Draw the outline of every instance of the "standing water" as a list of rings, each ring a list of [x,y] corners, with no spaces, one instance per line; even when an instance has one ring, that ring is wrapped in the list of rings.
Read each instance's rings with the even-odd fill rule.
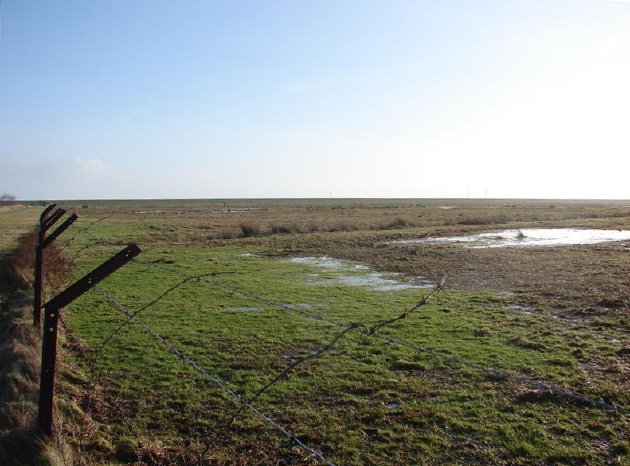
[[[441,237],[393,241],[388,244],[437,244],[460,243],[469,248],[531,247],[536,246],[547,247],[567,245],[574,245],[593,244],[605,242],[630,240],[630,230],[577,229],[565,228],[563,229],[534,229],[510,230],[472,235],[451,237]]]

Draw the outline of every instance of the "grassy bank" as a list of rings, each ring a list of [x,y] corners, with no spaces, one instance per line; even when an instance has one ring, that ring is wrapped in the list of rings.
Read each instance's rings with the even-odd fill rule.
[[[39,367],[38,338],[32,327],[32,320],[28,318],[29,303],[32,303],[27,292],[19,290],[14,276],[11,272],[14,268],[11,263],[19,237],[33,227],[36,215],[36,209],[7,209],[0,213],[0,371],[0,464],[12,465],[43,464],[54,464],[55,454],[48,447],[43,437],[38,434],[33,422],[36,414],[37,383]]]
[[[81,387],[82,375],[70,365],[63,349],[59,352],[59,362],[57,370],[57,401],[55,411],[55,436],[48,438],[40,432],[36,424],[39,387],[41,344],[37,330],[33,327],[32,312],[33,306],[32,289],[35,237],[33,230],[41,208],[0,211],[0,230],[2,234],[0,248],[0,431],[0,463],[4,466],[57,466],[82,463],[75,461],[75,456],[70,444],[75,442],[79,424],[92,422],[78,406],[83,393]],[[58,288],[65,284],[64,264],[60,261],[47,262],[47,279],[51,288]],[[59,254],[54,244],[48,250],[54,254]],[[63,330],[60,334],[60,343],[66,342]]]

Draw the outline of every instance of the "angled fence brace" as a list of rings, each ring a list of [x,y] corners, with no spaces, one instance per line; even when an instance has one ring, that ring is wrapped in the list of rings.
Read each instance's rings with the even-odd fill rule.
[[[40,226],[43,224],[46,219],[48,215],[56,206],[56,204],[49,204],[49,206],[48,204],[42,213],[41,212],[40,219]]]
[[[34,325],[39,328],[40,322],[39,317],[41,313],[42,295],[44,274],[43,267],[43,251],[38,247],[44,240],[47,229],[65,213],[65,210],[60,208],[51,215],[51,211],[56,207],[56,204],[49,204],[40,215],[40,225],[38,233],[38,239],[35,254],[34,279],[33,288],[34,286]],[[55,218],[51,224],[50,222]]]
[[[39,241],[35,253],[34,293],[34,313],[33,315],[34,325],[40,328],[42,303],[44,286],[44,259],[43,255],[44,249],[71,225],[78,218],[76,214],[73,214],[69,217],[56,229],[47,237],[45,237],[46,230],[62,217],[65,212],[65,209],[59,209],[48,219],[49,223],[42,225],[39,232]],[[53,218],[57,218],[54,221],[50,222]]]
[[[66,213],[66,210],[62,208],[58,208],[49,216],[45,218],[41,225],[41,229],[42,229],[44,233],[55,223]]]
[[[86,275],[45,304],[44,330],[43,334],[38,421],[38,425],[46,435],[52,436],[54,385],[57,344],[57,329],[60,310],[138,255],[141,251],[137,245],[131,244],[123,250]]]

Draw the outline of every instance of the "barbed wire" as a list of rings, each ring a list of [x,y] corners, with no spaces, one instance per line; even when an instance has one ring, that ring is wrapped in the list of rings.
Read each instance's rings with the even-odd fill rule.
[[[386,326],[390,326],[395,323],[406,318],[410,314],[414,312],[420,308],[426,305],[432,297],[442,290],[443,290],[444,284],[446,278],[444,277],[436,287],[425,297],[423,296],[419,302],[411,308],[404,311],[398,316],[388,320],[386,320],[369,328],[368,331],[370,334],[374,334],[382,328]]]
[[[84,233],[88,231],[96,224],[107,219],[112,217],[114,215],[107,215],[109,216],[102,217],[92,222],[85,227],[80,229],[74,233],[74,235],[69,238],[61,247],[61,249],[67,249],[71,243],[75,241],[77,237]]]
[[[156,304],[163,299],[169,294],[181,286],[190,281],[205,276],[200,274],[200,276],[188,277],[167,289],[157,297],[130,314],[124,322],[123,322],[104,339],[95,351],[91,366],[93,370],[102,351],[109,342],[127,325],[142,312]]]
[[[193,275],[173,267],[167,267],[158,263],[137,259],[133,261],[148,267],[166,271],[184,278],[147,304],[132,312],[97,284],[94,289],[114,308],[121,312],[127,319],[105,338],[96,350],[93,367],[99,355],[121,330],[133,321],[138,323],[151,337],[157,340],[179,359],[193,369],[198,375],[214,384],[223,394],[240,405],[231,417],[228,426],[232,424],[241,413],[248,410],[270,427],[314,458],[328,465],[333,464],[320,451],[310,447],[294,434],[252,404],[281,380],[288,376],[296,368],[330,351],[343,338],[352,333],[359,334],[378,339],[391,345],[395,345],[471,369],[486,373],[498,378],[531,387],[537,390],[549,392],[592,407],[628,415],[630,410],[599,400],[590,399],[571,390],[527,377],[512,374],[502,369],[486,366],[458,357],[379,333],[383,328],[392,326],[427,304],[436,295],[444,289],[444,279],[426,296],[422,297],[416,304],[394,317],[369,326],[359,322],[345,323],[315,313],[309,312],[298,306],[284,303],[207,278],[218,274],[217,272],[198,275]],[[290,364],[247,399],[229,387],[228,382],[211,374],[196,361],[178,348],[140,318],[139,314],[154,305],[180,286],[189,282],[204,283],[256,301],[340,328],[327,344]],[[99,246],[115,248],[115,244],[94,235],[89,231],[92,226],[112,216],[107,216],[92,222],[86,227],[79,230],[55,252],[59,255],[82,234],[86,233],[90,236],[97,239],[98,243],[80,247],[72,256],[68,256],[70,263],[80,270],[81,266],[76,262],[82,251]]]
[[[607,403],[603,401],[590,399],[565,388],[557,387],[551,384],[517,376],[512,375],[500,369],[485,366],[419,346],[408,343],[398,339],[386,337],[376,334],[382,328],[400,320],[405,317],[411,312],[426,304],[429,298],[439,291],[437,286],[427,298],[423,298],[417,305],[406,311],[396,318],[381,323],[369,328],[365,325],[363,331],[357,332],[384,340],[393,345],[405,347],[421,353],[428,354],[473,369],[488,373],[492,373],[503,379],[507,379],[544,390],[579,401],[597,408],[614,411],[624,414],[630,414],[630,410]],[[318,315],[310,313],[298,308],[271,300],[240,290],[202,278],[197,281],[208,283],[271,305],[282,308],[309,318],[325,322],[338,327],[348,328],[346,324]],[[182,275],[189,275],[184,272],[176,271]],[[159,267],[166,270],[171,268]]]
[[[516,376],[498,368],[485,366],[427,348],[412,344],[395,338],[382,336],[376,333],[381,329],[403,319],[419,308],[427,304],[428,300],[443,288],[444,278],[427,297],[423,297],[416,305],[392,319],[387,320],[375,325],[370,328],[364,325],[362,332],[360,327],[358,333],[377,338],[394,345],[399,346],[446,360],[459,365],[487,373],[493,374],[499,378],[509,380],[526,385],[558,395],[601,409],[618,412],[626,415],[630,414],[630,410],[599,400],[594,400],[562,387],[557,387],[549,383],[543,382],[520,376]],[[298,314],[302,316],[332,325],[344,329],[348,329],[350,325],[306,311],[304,309],[259,296],[214,280],[210,280],[204,277],[195,276],[183,271],[151,262],[135,259],[134,262],[170,272],[192,280],[218,287],[239,295],[247,297],[253,300]],[[104,244],[113,246],[113,244],[103,238],[95,237]]]
[[[277,383],[294,369],[298,366],[310,360],[321,356],[332,349],[335,344],[348,333],[357,329],[365,326],[360,323],[354,323],[349,326],[334,336],[330,342],[319,350],[299,359],[291,364],[256,392],[248,401],[248,403],[252,403],[259,397]],[[233,415],[231,419],[228,423],[229,426],[234,422],[236,418],[245,408],[242,405]]]
[[[86,227],[80,229],[60,246],[58,239],[53,241],[53,244],[46,250],[46,254],[42,253],[43,262],[41,266],[43,271],[43,278],[46,283],[50,283],[50,279],[52,273],[47,266],[56,261],[66,259],[74,263],[83,251],[99,246],[111,247],[109,242],[101,238],[96,244],[90,244],[79,248],[71,257],[65,250],[82,234],[88,232],[91,227],[102,221],[112,217],[112,214],[98,219],[89,223]],[[52,296],[57,295],[65,285],[64,280],[58,280],[52,283]],[[42,286],[42,293],[43,297],[45,301],[46,287]],[[64,213],[59,218],[63,217]]]
[[[83,252],[97,247],[102,247],[102,244],[96,243],[95,244],[91,244],[84,246],[80,248],[71,256],[68,255],[70,261],[75,261],[80,257]]]
[[[189,357],[165,339],[138,317],[133,318],[151,335],[167,347],[169,351],[185,362],[203,377],[212,382],[233,399],[237,401],[279,432],[288,439],[324,463],[328,465],[334,466],[334,464],[325,458],[321,452],[314,449],[305,444],[295,435],[290,432],[270,417],[260,411],[250,403],[241,399],[243,398],[227,386],[226,382],[210,374],[194,360]],[[110,295],[97,285],[95,289],[113,305],[127,315],[130,315],[128,311]]]
[[[504,379],[508,379],[551,392],[558,395],[566,396],[570,398],[590,405],[594,407],[618,412],[622,414],[630,414],[630,410],[601,401],[590,399],[564,388],[556,387],[551,384],[513,375],[496,368],[484,366],[426,348],[411,344],[398,339],[386,337],[376,334],[380,329],[404,318],[411,312],[416,310],[421,306],[427,304],[428,298],[434,295],[439,290],[439,285],[427,298],[423,298],[417,305],[404,312],[396,318],[377,324],[370,329],[366,327],[368,331],[359,332],[371,337],[375,337],[386,341],[393,345],[405,347],[421,353],[448,360],[457,364],[488,373],[492,373]],[[346,324],[315,314],[310,313],[299,308],[255,295],[214,281],[202,278],[196,281],[211,284],[270,305],[285,309],[309,318],[325,322],[338,327],[348,328]],[[152,264],[158,268],[176,273],[183,276],[190,276],[185,272],[159,265]],[[148,265],[148,262],[140,262]]]
[[[247,409],[254,413],[257,417],[273,428],[283,436],[296,445],[324,464],[331,466],[337,466],[326,458],[320,451],[308,446],[294,434],[289,431],[269,416],[261,411],[228,387],[226,382],[212,375],[197,362],[188,356],[182,351],[169,342],[139,317],[130,311],[110,294],[98,285],[94,285],[94,289],[109,302],[110,305],[121,312],[131,320],[136,321],[147,333],[160,342],[173,354],[181,360],[186,363],[201,376],[214,384],[224,393]],[[80,265],[73,263],[74,266],[83,271]]]
[[[112,217],[112,214],[98,219],[92,222],[85,227],[80,229],[74,233],[71,237],[52,251],[52,256],[48,255],[50,260],[56,260],[60,258],[63,254],[68,254],[64,252],[80,235],[85,233],[96,224],[102,221]],[[80,253],[88,249],[98,246],[108,246],[109,248],[109,242],[103,239],[99,239],[97,243],[82,247],[73,255],[73,259],[74,258],[78,257]],[[103,242],[107,242],[108,244],[103,244]]]

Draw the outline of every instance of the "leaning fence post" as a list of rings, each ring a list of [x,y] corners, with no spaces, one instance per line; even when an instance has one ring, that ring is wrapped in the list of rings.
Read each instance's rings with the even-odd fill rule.
[[[66,212],[66,210],[62,208],[57,208],[50,216],[45,218],[42,225],[44,232],[46,231],[63,216]]]
[[[33,286],[34,288],[34,325],[39,328],[40,324],[40,320],[39,318],[41,311],[44,275],[43,264],[43,252],[39,246],[43,241],[48,227],[47,226],[54,216],[57,220],[61,217],[57,215],[60,211],[65,214],[65,210],[59,209],[49,217],[50,212],[51,212],[57,204],[49,204],[40,215],[40,222],[35,253],[34,280]]]
[[[56,206],[56,204],[49,204],[43,211],[40,216],[40,227],[46,219],[48,215]]]
[[[45,311],[43,336],[38,419],[38,425],[47,436],[52,436],[54,387],[57,345],[57,334],[59,314],[60,310],[131,260],[141,252],[137,245],[131,243],[129,246],[102,264],[46,303],[44,307]]]
[[[43,253],[45,248],[70,226],[78,218],[76,214],[72,214],[56,229],[47,237],[44,237],[47,229],[55,223],[48,221],[40,231],[40,240],[36,248],[35,257],[36,255],[34,290],[34,325],[40,328],[41,316],[41,310],[43,297],[44,283],[44,258]],[[55,214],[56,218],[55,222],[62,217],[66,210],[59,209]],[[60,215],[56,215],[58,211],[62,211]]]

